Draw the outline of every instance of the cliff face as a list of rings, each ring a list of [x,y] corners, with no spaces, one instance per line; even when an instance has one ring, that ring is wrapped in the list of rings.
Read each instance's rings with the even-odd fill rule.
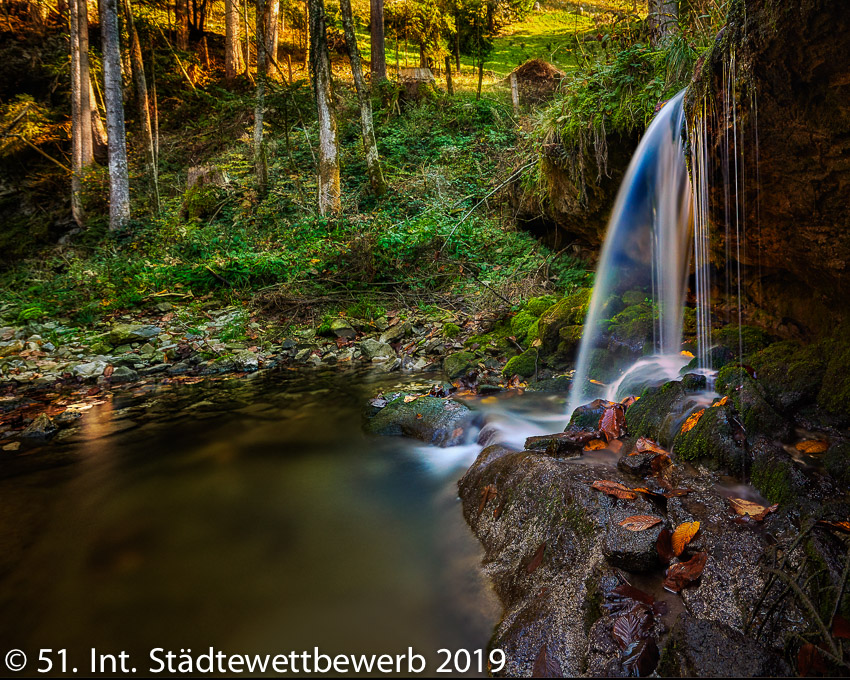
[[[686,105],[692,125],[706,107],[715,113],[704,116],[707,126],[712,261],[722,278],[725,270],[733,282],[741,263],[743,297],[777,322],[796,325],[803,334],[818,333],[847,318],[850,310],[850,276],[846,270],[850,257],[850,7],[845,0],[738,0],[713,49],[703,58],[697,68]],[[728,169],[733,167],[737,148],[738,162],[737,202],[734,178]],[[736,206],[739,212],[737,237],[734,217]],[[735,108],[735,118],[723,114]]]

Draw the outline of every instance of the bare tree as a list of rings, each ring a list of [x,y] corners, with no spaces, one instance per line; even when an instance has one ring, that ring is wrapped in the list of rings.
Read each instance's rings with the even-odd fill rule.
[[[271,66],[278,77],[282,77],[277,61],[279,37],[279,18],[280,0],[266,0],[266,4],[264,14],[265,48],[267,52],[267,68]]]
[[[326,33],[324,0],[307,0],[309,19],[309,34],[310,38],[309,53],[311,74],[317,110],[319,133],[318,186],[318,207],[321,215],[338,212],[341,206],[341,196],[337,125],[332,103],[331,66]]]
[[[375,136],[370,94],[363,77],[360,53],[354,28],[351,0],[340,0],[340,7],[342,14],[345,38],[361,115],[361,130],[370,184],[374,194],[380,196],[386,192],[386,183],[381,169]]]
[[[371,48],[370,54],[371,62],[371,72],[372,82],[375,83],[386,79],[386,65],[385,44],[384,21],[384,0],[370,0],[370,26]]]
[[[184,50],[188,50],[189,46],[189,0],[175,0],[174,5],[174,9],[176,28],[176,38],[175,42],[178,49]]]
[[[72,0],[69,11],[71,34],[70,48],[71,56],[72,126],[72,214],[76,222],[82,226],[84,218],[82,199],[82,180],[87,170],[94,160],[92,130],[92,91],[89,62],[88,14],[85,0]]]
[[[264,25],[265,6],[266,0],[256,0],[256,53],[257,71],[254,124],[253,145],[254,161],[258,187],[261,193],[265,191],[267,184],[267,168],[265,150],[263,139],[263,127],[266,81],[267,61]]]
[[[239,0],[225,0],[225,66],[226,80],[231,83],[242,70],[242,56],[240,48],[240,31]]]
[[[126,150],[126,138],[122,92],[121,63],[117,6],[117,0],[100,0],[100,22],[102,42],[104,85],[108,137],[110,193],[109,216],[109,229],[114,230],[123,228],[129,220],[130,215],[129,196],[129,181]]]
[[[150,104],[145,74],[142,51],[132,12],[131,0],[123,0],[127,31],[130,38],[130,54],[132,74],[136,89],[136,95],[147,169],[150,183],[150,191],[151,201],[154,212],[159,212],[159,195],[157,166],[150,112]]]

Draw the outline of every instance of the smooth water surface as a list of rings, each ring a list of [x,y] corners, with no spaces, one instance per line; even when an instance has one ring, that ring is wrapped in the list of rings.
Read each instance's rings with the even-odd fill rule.
[[[410,646],[427,657],[433,670],[439,648],[485,649],[500,610],[480,569],[481,549],[463,521],[455,484],[474,453],[430,449],[399,438],[372,438],[361,434],[361,408],[379,385],[353,372],[283,373],[270,376],[153,390],[106,401],[86,413],[77,432],[30,454],[71,459],[71,464],[0,479],[0,576],[1,638],[7,647],[21,647],[35,661],[37,648],[67,649],[70,662],[85,669],[91,646],[106,654],[123,650],[140,659],[139,672],[147,668],[150,648],[206,650],[210,645],[229,653],[285,653],[318,647],[325,653],[402,653]]]

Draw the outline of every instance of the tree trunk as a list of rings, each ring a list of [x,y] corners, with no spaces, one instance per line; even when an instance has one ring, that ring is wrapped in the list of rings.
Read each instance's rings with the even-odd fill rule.
[[[483,80],[484,62],[483,58],[479,57],[478,71],[478,79],[477,94],[476,99],[480,100],[482,88]]]
[[[76,222],[81,225],[84,218],[82,202],[82,179],[94,160],[92,128],[92,88],[89,64],[88,14],[85,0],[73,0],[70,8],[71,40],[72,138],[72,214]]]
[[[661,43],[670,36],[678,33],[678,0],[649,0],[647,20],[651,43],[656,46]]]
[[[447,91],[448,95],[453,96],[454,92],[452,76],[451,67],[451,56],[447,55],[445,58],[445,71],[447,87]]]
[[[108,139],[101,115],[100,109],[93,85],[93,80],[89,77],[89,83],[92,125],[91,129],[92,139],[93,154],[95,161],[102,165],[106,165],[108,161]]]
[[[129,220],[130,215],[129,196],[129,183],[126,148],[126,139],[122,93],[121,61],[117,9],[117,0],[100,0],[100,22],[102,41],[103,65],[108,137],[110,194],[109,217],[109,229],[114,230],[123,228]]]
[[[351,0],[340,0],[340,6],[343,22],[346,44],[357,94],[361,117],[361,131],[370,183],[373,193],[377,196],[383,195],[386,191],[386,183],[381,169],[375,136],[370,95],[363,78],[360,53],[355,34],[351,4]]]
[[[256,0],[256,51],[257,73],[253,141],[254,164],[258,187],[260,194],[265,191],[267,183],[267,168],[263,138],[264,99],[265,99],[267,61],[265,39],[265,5],[267,0]]]
[[[139,119],[145,151],[145,158],[150,184],[150,194],[154,213],[159,212],[159,200],[158,177],[150,112],[150,106],[141,47],[132,13],[131,0],[123,0],[127,31],[130,38],[130,53],[132,74],[136,89],[137,102],[139,113]]]
[[[249,31],[248,8],[248,0],[243,0],[243,21],[245,28],[245,56],[244,73],[250,80],[250,38]]]
[[[282,76],[277,65],[279,34],[279,16],[280,0],[265,0],[266,4],[264,13],[265,25],[265,48],[268,56],[272,57],[272,60],[267,59],[267,70],[272,70],[278,77]]]
[[[340,171],[339,167],[337,125],[332,105],[331,65],[328,49],[325,22],[325,9],[323,0],[307,0],[309,11],[309,30],[310,42],[309,49],[310,67],[317,111],[319,131],[318,189],[318,207],[321,215],[338,212],[341,206]]]
[[[176,37],[175,41],[177,48],[186,51],[189,47],[189,0],[175,0],[174,9],[176,28]]]
[[[373,83],[387,79],[386,70],[385,39],[384,24],[384,0],[370,0],[370,23],[371,51],[370,55],[371,61],[371,78]]]
[[[238,0],[225,0],[225,71],[227,83],[231,83],[242,70],[242,57],[240,49],[240,24]]]

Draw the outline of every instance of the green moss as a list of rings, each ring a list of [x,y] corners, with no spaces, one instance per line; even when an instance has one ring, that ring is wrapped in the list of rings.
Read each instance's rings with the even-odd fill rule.
[[[462,351],[446,356],[443,361],[444,372],[451,379],[457,378],[466,373],[469,369],[473,367],[476,357],[474,353],[467,351]]]
[[[557,296],[549,295],[532,298],[525,304],[524,309],[536,317],[539,317],[555,304],[558,300]]]
[[[646,302],[647,295],[644,291],[636,290],[628,291],[622,295],[622,300],[623,304],[628,307],[640,304]]]
[[[220,190],[216,187],[212,185],[195,185],[187,190],[184,195],[183,204],[184,213],[188,219],[205,219],[210,217],[214,214],[218,207],[220,202]]]
[[[515,315],[511,320],[511,329],[518,342],[525,343],[527,335],[532,325],[538,322],[538,318],[526,310],[522,310]]]
[[[572,358],[577,352],[583,334],[584,326],[577,325],[567,326],[560,329],[559,334],[560,341],[557,348],[558,355]]]
[[[670,419],[681,413],[682,407],[686,397],[685,389],[680,382],[672,381],[661,386],[648,388],[641,394],[640,399],[631,406],[626,413],[626,421],[630,437],[650,437],[668,446],[673,436]]]
[[[530,377],[534,375],[537,369],[538,359],[538,352],[536,348],[532,348],[510,359],[505,366],[503,370],[503,375],[510,378],[514,375],[518,375],[522,377]]]
[[[832,350],[832,344],[828,341],[823,341],[806,346],[790,341],[784,341],[772,345],[747,358],[765,389],[769,400],[780,410],[787,411],[815,402],[821,389]]]
[[[778,460],[774,457],[766,457],[758,458],[754,461],[751,473],[751,484],[771,503],[776,503],[783,505],[793,501],[795,494],[791,467],[794,462]]]
[[[526,336],[526,344],[530,345],[539,338],[539,319],[536,319],[530,327]]]
[[[461,331],[460,327],[456,324],[448,322],[443,325],[442,330],[442,334],[445,338],[449,338],[449,339],[457,337]]]
[[[564,298],[544,312],[540,317],[539,334],[544,352],[556,352],[560,340],[559,333],[560,329],[566,326],[575,326],[584,322],[592,291],[588,289],[582,289]]]
[[[753,353],[763,350],[774,340],[765,330],[752,326],[746,325],[740,326],[731,324],[722,328],[714,330],[712,334],[713,342],[728,348],[735,354],[742,357],[746,357]],[[743,354],[739,351],[743,344]]]
[[[676,456],[684,460],[700,461],[716,468],[724,468],[736,474],[742,474],[744,464],[744,454],[742,449],[736,445],[733,431],[729,418],[731,411],[728,407],[707,407],[696,425],[686,433],[679,432],[675,437],[672,444]]]
[[[610,320],[609,327],[611,334],[621,342],[627,344],[631,349],[649,352],[653,349],[652,342],[655,318],[655,313],[650,303],[642,303],[625,308]]]
[[[595,622],[602,618],[604,612],[602,607],[603,601],[603,594],[598,580],[591,575],[586,578],[584,583],[585,589],[585,594],[583,610],[584,612],[584,619],[583,621],[585,634],[589,633],[591,628]]]
[[[495,347],[505,353],[515,349],[515,347],[507,338],[513,335],[510,322],[506,320],[502,320],[496,325],[493,330],[487,333],[472,336],[465,341],[464,346],[471,347],[474,345],[478,345],[483,348],[490,347]]]
[[[845,345],[840,349],[836,348],[830,357],[817,398],[817,404],[832,414],[850,415],[850,347]]]

